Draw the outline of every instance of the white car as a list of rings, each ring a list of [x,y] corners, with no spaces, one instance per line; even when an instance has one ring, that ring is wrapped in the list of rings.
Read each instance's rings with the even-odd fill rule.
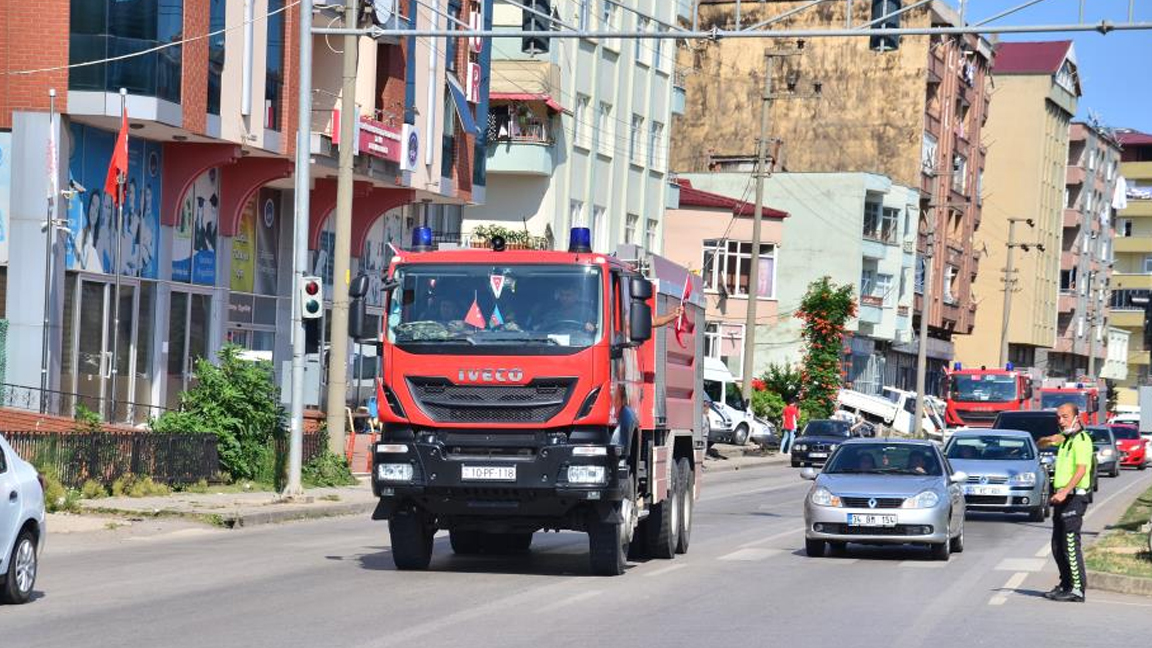
[[[710,440],[745,445],[751,438],[766,439],[771,432],[770,425],[756,418],[752,412],[751,405],[743,400],[740,387],[726,365],[722,361],[712,358],[705,358],[703,381],[704,391],[714,404],[710,417]]]
[[[40,475],[32,465],[20,458],[4,438],[0,435],[0,499],[0,556],[0,602],[19,604],[29,601],[34,587],[38,569],[38,558],[44,547],[46,527],[45,522],[44,489]]]

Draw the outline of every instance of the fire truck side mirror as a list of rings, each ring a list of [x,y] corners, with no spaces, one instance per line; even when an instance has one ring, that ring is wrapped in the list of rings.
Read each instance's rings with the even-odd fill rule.
[[[637,299],[632,301],[630,307],[629,320],[629,338],[634,343],[640,343],[649,340],[652,334],[652,318],[651,309],[649,305],[643,301]]]
[[[348,319],[348,334],[351,339],[358,341],[368,337],[366,329],[366,305],[364,297],[355,297],[350,301]]]
[[[633,299],[646,301],[652,297],[653,291],[651,282],[643,277],[632,277],[630,283],[630,294]]]
[[[1024,393],[1024,400],[1031,400],[1033,397],[1033,387],[1030,381],[1025,384]]]

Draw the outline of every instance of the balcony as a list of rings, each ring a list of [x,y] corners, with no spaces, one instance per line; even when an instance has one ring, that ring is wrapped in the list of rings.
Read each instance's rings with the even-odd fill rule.
[[[862,240],[861,249],[861,254],[866,259],[881,260],[886,259],[890,245],[880,240],[865,235]]]
[[[1119,273],[1117,272],[1112,274],[1112,283],[1110,287],[1113,291],[1124,290],[1152,290],[1152,274],[1136,273]]]
[[[1144,314],[1142,310],[1126,310],[1112,309],[1110,313],[1109,322],[1111,326],[1129,329],[1142,329],[1143,326]]]
[[[1117,253],[1152,253],[1152,237],[1118,237],[1113,238],[1114,251]]]
[[[1061,254],[1061,270],[1070,270],[1078,265],[1079,255],[1078,249],[1074,250],[1063,251]]]
[[[1077,228],[1081,225],[1083,217],[1079,210],[1071,208],[1065,208],[1063,211],[1063,221],[1062,226],[1065,228]]]
[[[487,174],[523,175],[549,177],[553,172],[552,142],[543,140],[517,139],[506,139],[491,143],[488,148]]]
[[[1082,185],[1085,181],[1087,174],[1086,170],[1083,167],[1076,166],[1072,167],[1067,167],[1066,178],[1066,185]]]
[[[1071,312],[1075,310],[1077,303],[1077,293],[1061,291],[1058,298],[1058,308],[1059,312]]]
[[[858,318],[860,322],[869,324],[878,325],[882,322],[883,314],[883,308],[875,303],[875,298],[868,296],[861,297],[861,304],[859,310]],[[881,304],[883,300],[878,300]]]
[[[1122,217],[1152,217],[1152,200],[1142,199],[1137,199],[1129,198],[1128,207],[1120,213]]]

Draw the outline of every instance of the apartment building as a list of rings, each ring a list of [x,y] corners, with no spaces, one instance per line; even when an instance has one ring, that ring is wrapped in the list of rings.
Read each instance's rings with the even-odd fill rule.
[[[971,332],[977,307],[969,286],[980,265],[972,240],[981,220],[980,177],[984,168],[983,124],[989,112],[988,71],[993,54],[987,41],[974,36],[905,36],[898,39],[809,39],[798,55],[778,59],[772,81],[778,97],[770,106],[775,170],[802,173],[868,173],[888,178],[892,184],[919,190],[914,215],[915,275],[911,322],[913,332],[923,311],[928,318],[928,383],[935,391],[953,354],[953,334]],[[692,44],[680,50],[679,61],[685,73],[686,113],[674,120],[672,168],[678,173],[753,171],[764,73],[763,47],[750,47],[742,38]],[[774,29],[832,28],[844,25],[846,7],[851,6],[853,25],[868,22],[883,3],[811,3],[796,1],[742,2],[742,19],[746,25],[774,19]],[[962,24],[959,14],[946,2],[934,0],[916,6],[900,16],[901,26],[952,26]],[[698,21],[702,29],[734,25],[736,2],[701,0]],[[933,278],[932,301],[924,308],[921,289],[925,276]],[[775,39],[763,45],[795,49],[796,42]],[[932,247],[931,268],[925,264],[929,243]],[[909,348],[920,346],[915,338]]]
[[[82,404],[111,420],[140,422],[177,402],[192,380],[195,359],[212,357],[225,342],[240,344],[279,367],[290,358],[294,155],[298,126],[309,127],[311,212],[307,215],[311,270],[331,286],[338,141],[334,111],[339,105],[340,55],[324,36],[313,37],[313,114],[302,121],[297,114],[299,63],[299,5],[285,0],[48,0],[37,4],[0,0],[0,148],[10,165],[0,182],[0,232],[4,233],[3,274],[7,393],[38,408],[44,321],[48,320],[50,412],[68,415]],[[382,305],[378,276],[390,253],[417,221],[429,222],[446,239],[459,238],[459,207],[484,199],[485,132],[475,125],[487,122],[487,70],[491,47],[457,38],[374,41],[364,38],[359,44],[352,270],[376,277],[370,299],[377,319]],[[401,0],[398,22],[432,30],[455,20],[490,25],[491,3],[467,0],[432,3]],[[121,120],[121,87],[128,121],[128,175],[121,227],[105,179]],[[57,195],[51,213],[64,223],[49,251],[43,225],[53,185],[77,190],[68,197]],[[57,121],[48,118],[50,88],[56,90]],[[336,22],[330,9],[319,8],[316,24]]]
[[[536,237],[549,246],[565,247],[571,226],[590,227],[595,251],[612,251],[621,243],[635,243],[655,252],[661,250],[663,214],[669,191],[668,157],[676,54],[673,41],[657,39],[553,39],[546,44],[514,35],[524,26],[524,12],[518,5],[496,1],[494,26],[513,35],[494,40],[488,132],[493,145],[488,150],[489,185],[485,204],[464,210],[465,231],[494,226]],[[565,24],[587,29],[649,32],[665,30],[687,15],[688,3],[656,0],[554,0],[544,3]]]
[[[1117,129],[1115,135],[1122,148],[1119,183],[1124,192],[1117,192],[1114,248],[1115,260],[1112,279],[1111,312],[1111,325],[1129,332],[1129,352],[1127,356],[1127,374],[1119,382],[1119,404],[1137,405],[1137,387],[1150,384],[1150,355],[1149,332],[1148,299],[1152,297],[1152,135],[1128,129]]]

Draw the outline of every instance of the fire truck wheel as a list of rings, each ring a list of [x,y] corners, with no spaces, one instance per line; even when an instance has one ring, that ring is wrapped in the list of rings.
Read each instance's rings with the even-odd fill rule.
[[[449,532],[451,546],[455,554],[462,555],[475,555],[480,553],[482,548],[482,532],[473,530],[458,530],[454,529]]]
[[[398,511],[389,521],[389,529],[391,541],[391,549],[395,566],[400,570],[423,570],[428,567],[432,555],[434,531],[419,512],[409,509]]]
[[[680,477],[679,481],[680,491],[680,507],[678,541],[675,553],[683,554],[687,552],[690,542],[692,519],[694,503],[694,485],[695,477],[689,459],[683,456],[678,463]]]
[[[667,497],[662,501],[652,506],[648,521],[647,535],[649,555],[654,558],[669,559],[674,557],[679,544],[681,510],[680,499],[682,491],[679,484],[681,477],[679,469],[674,464],[671,474],[672,484]]]
[[[624,498],[616,505],[620,518],[620,522],[605,522],[595,517],[590,521],[588,528],[591,570],[595,575],[614,576],[624,574],[631,536],[635,522],[636,515],[635,502],[635,474],[629,476],[624,488]]]

